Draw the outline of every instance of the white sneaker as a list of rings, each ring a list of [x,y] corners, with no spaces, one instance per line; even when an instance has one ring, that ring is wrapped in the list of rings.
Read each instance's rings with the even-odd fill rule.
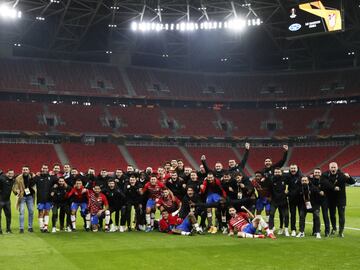
[[[53,227],[52,229],[52,233],[56,233],[57,231],[56,227]]]
[[[72,230],[70,226],[69,226],[64,230],[67,232],[72,232]]]
[[[110,226],[110,232],[115,232],[117,230],[116,227],[116,225],[115,227],[112,223]]]
[[[288,228],[285,228],[284,233],[285,237],[289,237],[290,236]]]
[[[284,229],[280,228],[277,233],[278,235],[282,235],[283,234],[283,230]]]
[[[300,238],[301,238],[305,237],[305,233],[303,232],[299,232],[299,234],[295,237]]]
[[[320,233],[316,233],[316,239],[321,239],[321,237]]]
[[[146,228],[145,225],[138,225],[140,231],[145,231]]]
[[[125,233],[125,229],[124,226],[119,226],[119,232],[123,233],[124,231]]]
[[[296,237],[296,231],[294,229],[291,233],[292,238],[293,237]]]
[[[224,234],[228,234],[228,230],[225,226],[222,230],[223,235]]]

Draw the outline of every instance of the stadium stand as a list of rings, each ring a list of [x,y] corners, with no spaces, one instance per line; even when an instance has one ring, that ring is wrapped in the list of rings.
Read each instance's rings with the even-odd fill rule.
[[[86,172],[88,168],[93,167],[97,173],[104,168],[109,171],[113,171],[119,168],[124,168],[127,164],[116,145],[112,144],[105,143],[101,143],[93,145],[86,145],[78,143],[63,143],[62,146],[72,166],[77,168],[81,171]]]
[[[54,163],[59,163],[59,159],[52,144],[5,144],[1,143],[0,146],[0,162],[2,170],[9,169],[14,169],[16,173],[21,173],[21,168],[24,164],[30,166],[31,171],[35,172],[39,171],[42,164],[47,164],[51,167]]]

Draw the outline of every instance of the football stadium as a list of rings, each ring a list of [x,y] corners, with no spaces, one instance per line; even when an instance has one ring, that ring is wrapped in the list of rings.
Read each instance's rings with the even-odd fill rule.
[[[221,269],[359,269],[360,220],[360,0],[0,0],[0,269]]]

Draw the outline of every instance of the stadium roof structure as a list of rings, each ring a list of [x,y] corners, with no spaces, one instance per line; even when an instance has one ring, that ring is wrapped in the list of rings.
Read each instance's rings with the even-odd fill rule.
[[[14,54],[20,56],[41,57],[76,60],[107,61],[116,55],[126,55],[131,57],[133,64],[147,66],[214,71],[237,71],[287,69],[314,69],[357,66],[357,55],[360,51],[360,1],[342,1],[345,14],[345,31],[334,34],[321,35],[297,39],[286,39],[286,21],[289,15],[289,7],[297,4],[301,1],[269,0],[119,0],[15,0],[13,1],[0,1],[14,6],[22,12],[22,19],[12,23],[0,21],[1,43],[7,42],[12,45],[17,44],[14,48]],[[147,33],[138,33],[130,30],[131,21],[165,22],[176,23],[185,21],[224,20],[237,16],[249,18],[260,18],[263,23],[240,34],[223,31],[182,32],[174,31]]]

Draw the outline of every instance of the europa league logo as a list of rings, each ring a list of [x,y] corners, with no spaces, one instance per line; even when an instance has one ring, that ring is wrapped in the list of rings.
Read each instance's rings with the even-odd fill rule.
[[[329,28],[334,28],[336,25],[336,14],[334,13],[330,13],[328,16],[329,24]]]

